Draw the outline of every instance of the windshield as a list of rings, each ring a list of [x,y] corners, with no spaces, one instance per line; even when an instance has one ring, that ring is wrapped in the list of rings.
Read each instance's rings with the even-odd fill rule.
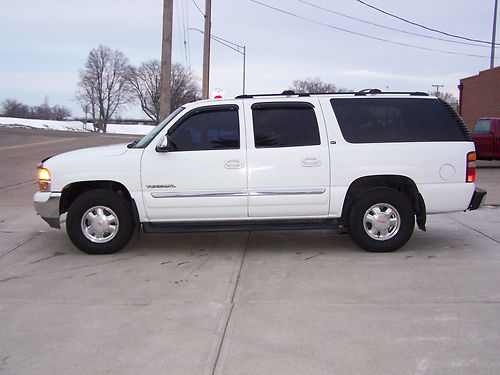
[[[171,122],[173,118],[174,118],[181,112],[186,108],[184,107],[179,107],[173,112],[163,121],[159,124],[150,132],[134,145],[134,148],[144,148],[162,131],[165,126]]]

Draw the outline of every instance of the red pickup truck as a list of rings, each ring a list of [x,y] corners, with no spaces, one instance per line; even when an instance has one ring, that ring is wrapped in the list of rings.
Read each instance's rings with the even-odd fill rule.
[[[476,149],[477,159],[486,160],[500,160],[500,118],[481,118],[476,123],[473,129],[472,136]]]

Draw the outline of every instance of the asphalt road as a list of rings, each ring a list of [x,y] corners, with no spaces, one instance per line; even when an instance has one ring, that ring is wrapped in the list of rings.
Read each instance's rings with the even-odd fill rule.
[[[345,236],[323,231],[293,232],[252,232],[162,235],[137,234],[123,252],[105,256],[90,256],[82,253],[71,244],[63,230],[50,229],[34,212],[31,199],[35,189],[34,179],[36,163],[44,157],[71,149],[100,144],[127,142],[135,137],[0,129],[0,374],[7,374],[324,374],[500,374],[500,209],[493,205],[473,212],[429,216],[427,233],[417,231],[404,249],[391,254],[372,254],[361,251]],[[478,185],[494,188],[488,203],[500,203],[496,188],[500,179],[500,168],[491,163],[478,170]]]

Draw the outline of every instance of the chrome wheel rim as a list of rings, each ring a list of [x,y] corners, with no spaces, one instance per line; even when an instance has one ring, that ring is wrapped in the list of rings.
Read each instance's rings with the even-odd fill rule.
[[[94,206],[86,211],[82,217],[81,224],[81,230],[85,237],[90,241],[94,243],[105,243],[110,241],[115,237],[118,232],[119,226],[119,221],[115,212],[108,207],[104,206]]]
[[[401,220],[399,212],[391,205],[386,203],[377,203],[369,208],[364,214],[363,223],[365,231],[370,238],[379,241],[386,241],[397,235],[401,225]]]

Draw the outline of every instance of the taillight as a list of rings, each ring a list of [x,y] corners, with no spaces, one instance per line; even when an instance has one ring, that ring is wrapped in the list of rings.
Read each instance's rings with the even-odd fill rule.
[[[469,152],[467,155],[467,164],[466,177],[466,181],[467,183],[471,183],[475,182],[476,170],[476,152]]]

